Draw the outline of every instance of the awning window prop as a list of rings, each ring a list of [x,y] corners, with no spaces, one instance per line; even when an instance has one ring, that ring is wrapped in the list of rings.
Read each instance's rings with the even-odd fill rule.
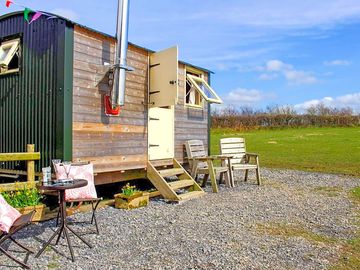
[[[5,41],[0,44],[0,68],[1,72],[5,72],[9,70],[9,65],[15,56],[19,57],[18,56],[19,49],[20,43],[20,39],[15,39],[11,40]]]
[[[187,80],[190,84],[193,87],[199,92],[203,99],[210,103],[215,103],[220,104],[224,102],[221,99],[211,87],[203,78],[187,74]]]

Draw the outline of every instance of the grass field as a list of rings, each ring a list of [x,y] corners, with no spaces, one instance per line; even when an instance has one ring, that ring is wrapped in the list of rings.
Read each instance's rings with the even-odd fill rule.
[[[212,129],[211,134],[211,153],[215,154],[219,153],[219,142],[220,138],[229,137],[243,137],[246,139],[247,151],[258,153],[260,157],[261,166],[272,168],[283,168],[343,174],[355,176],[360,176],[360,127],[354,128],[307,128],[289,129],[259,130],[244,132],[240,132],[229,129]]]

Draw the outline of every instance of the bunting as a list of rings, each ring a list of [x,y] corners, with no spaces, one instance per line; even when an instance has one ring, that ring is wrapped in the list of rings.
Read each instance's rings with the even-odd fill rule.
[[[24,11],[23,16],[25,21],[29,24],[33,23],[34,22],[39,19],[42,15],[49,17],[46,19],[53,19],[58,17],[44,12],[39,11],[35,11],[27,7],[20,4],[16,3],[12,0],[5,0],[5,5],[8,9],[11,5],[15,5],[20,7],[24,9]]]

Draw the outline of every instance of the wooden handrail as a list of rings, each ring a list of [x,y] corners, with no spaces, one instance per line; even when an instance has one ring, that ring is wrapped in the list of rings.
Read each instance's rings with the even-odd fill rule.
[[[0,162],[9,161],[25,161],[36,160],[40,160],[40,152],[29,153],[25,152],[23,153],[0,153]]]
[[[27,147],[27,152],[21,153],[0,153],[0,162],[19,161],[26,161],[27,169],[26,173],[28,182],[34,182],[35,180],[35,160],[40,160],[41,156],[40,157],[40,152],[34,152],[35,148],[35,144],[28,144]],[[9,173],[13,172],[12,173],[16,174],[20,171],[14,170],[6,170],[8,174]]]

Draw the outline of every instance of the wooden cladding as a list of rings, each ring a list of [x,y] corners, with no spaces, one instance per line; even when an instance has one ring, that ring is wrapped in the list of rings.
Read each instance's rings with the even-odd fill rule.
[[[73,101],[73,160],[94,161],[96,173],[146,168],[148,156],[148,109],[147,105],[148,97],[148,59],[149,51],[129,44],[127,59],[128,65],[136,69],[132,72],[127,72],[126,79],[125,104],[121,109],[120,117],[108,117],[104,115],[103,98],[104,94],[109,94],[110,90],[107,73],[113,61],[116,40],[77,26],[74,27],[74,78]],[[184,64],[178,64],[178,101],[175,107],[175,157],[182,162],[186,161],[184,143],[188,140],[198,139],[203,141],[206,148],[208,143],[208,113],[206,101],[202,108],[191,108],[186,106],[184,101],[185,95],[186,68]],[[203,78],[207,80],[207,74],[204,74]],[[111,181],[108,178],[105,182]]]
[[[109,117],[104,114],[103,96],[109,94],[111,89],[108,83],[108,71],[113,62],[116,40],[77,26],[75,26],[74,35],[74,79],[73,102],[73,161],[90,161],[94,163],[95,172],[100,173],[146,168],[147,158],[147,106],[145,106],[147,100],[148,52],[129,45],[127,61],[129,65],[136,69],[132,72],[127,72],[126,79],[125,104],[121,109],[120,117]]]

